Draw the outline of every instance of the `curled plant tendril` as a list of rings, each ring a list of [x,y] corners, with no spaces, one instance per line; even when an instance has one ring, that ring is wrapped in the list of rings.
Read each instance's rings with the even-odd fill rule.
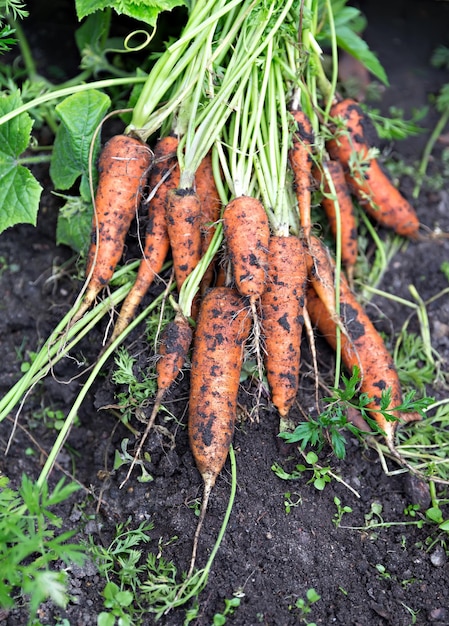
[[[142,50],[149,45],[153,38],[157,29],[155,27],[150,34],[148,31],[141,29],[135,30],[128,34],[124,40],[122,49],[118,49],[110,48],[105,52],[113,52],[122,54],[132,52],[134,53]],[[131,40],[140,35],[144,35],[144,41],[140,44],[134,46],[130,44]]]

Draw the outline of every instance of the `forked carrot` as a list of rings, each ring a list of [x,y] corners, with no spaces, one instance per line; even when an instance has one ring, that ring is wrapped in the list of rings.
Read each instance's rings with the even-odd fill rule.
[[[402,402],[402,393],[399,378],[392,357],[388,351],[382,338],[347,284],[346,280],[342,277],[340,291],[341,320],[347,332],[340,335],[341,354],[343,362],[348,371],[352,373],[354,367],[358,367],[361,374],[360,391],[366,394],[372,400],[368,406],[376,422],[385,435],[386,442],[390,450],[395,451],[394,438],[396,428],[399,421],[414,421],[421,418],[415,413],[403,413],[395,410]],[[311,285],[307,293],[307,309],[312,321],[335,351],[337,345],[337,326],[326,308]],[[393,419],[389,420],[380,412],[382,391],[391,391],[390,402],[386,410]]]
[[[307,275],[305,244],[296,236],[271,236],[269,244],[269,253],[268,274],[265,291],[261,298],[262,312],[262,326],[265,344],[265,362],[267,379],[271,390],[272,400],[282,418],[286,417],[297,395],[299,380],[300,350]]]
[[[354,100],[346,99],[333,105],[330,112],[333,118],[342,120],[344,127],[343,131],[336,128],[334,138],[325,144],[332,158],[341,162],[344,168],[347,181],[350,188],[365,211],[381,225],[392,229],[400,235],[414,239],[418,237],[419,221],[415,211],[411,204],[406,200],[381,168],[376,158],[372,158],[370,151],[371,146],[368,140],[366,130],[368,123],[366,116],[361,108]]]
[[[179,181],[179,169],[176,157],[178,141],[175,136],[165,136],[158,141],[154,150],[154,160],[148,182],[148,186],[151,194],[148,203],[148,218],[143,255],[134,284],[123,303],[110,340],[112,342],[119,336],[132,320],[138,308],[154,279],[161,271],[169,250],[169,241],[165,213],[168,190],[177,188]]]
[[[204,493],[200,516],[194,539],[191,563],[188,576],[193,572],[200,532],[205,516],[210,493],[227,458],[234,431],[237,406],[237,399],[244,346],[250,331],[251,321],[246,301],[235,289],[223,287],[211,289],[205,296],[201,304],[194,341],[191,372],[188,425],[190,445],[196,464],[204,482]]]
[[[99,178],[95,199],[92,232],[92,240],[88,253],[86,273],[89,279],[81,305],[72,320],[72,324],[81,317],[90,307],[99,293],[110,281],[123,253],[125,239],[132,220],[135,216],[140,203],[148,172],[152,163],[152,153],[148,146],[137,139],[127,135],[116,135],[106,143],[101,153],[98,164]]]
[[[311,231],[311,204],[312,170],[313,161],[312,154],[312,146],[315,140],[312,125],[306,114],[302,110],[298,109],[289,111],[295,120],[295,127],[293,135],[293,143],[289,153],[289,159],[291,168],[293,175],[293,184],[298,204],[300,223],[303,235],[307,240]]]

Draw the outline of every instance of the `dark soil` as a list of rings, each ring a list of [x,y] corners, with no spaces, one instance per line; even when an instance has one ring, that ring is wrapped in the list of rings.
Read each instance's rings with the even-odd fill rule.
[[[449,564],[445,554],[437,567],[431,561],[435,546],[428,552],[425,539],[438,536],[435,526],[392,526],[373,533],[346,528],[363,526],[373,503],[381,503],[385,522],[407,522],[404,510],[409,504],[429,505],[428,492],[406,474],[387,476],[376,452],[349,436],[346,461],[338,462],[329,449],[320,454],[320,465],[329,465],[347,484],[333,480],[321,492],[308,483],[308,474],[296,481],[282,482],[271,469],[275,461],[290,469],[302,459],[297,452],[292,462],[276,436],[278,423],[274,410],[262,408],[259,422],[249,420],[243,410],[234,440],[239,484],[229,526],[200,601],[199,617],[192,623],[210,626],[215,613],[224,611],[224,599],[239,593],[242,602],[228,622],[240,626],[283,626],[304,623],[368,626],[449,625]],[[69,528],[79,528],[79,540],[92,533],[98,543],[111,541],[116,523],[129,519],[131,528],[146,520],[153,522],[152,541],[143,548],[156,554],[162,544],[164,558],[173,559],[180,573],[188,568],[196,519],[192,503],[201,496],[202,484],[188,446],[186,430],[187,379],[181,381],[166,403],[178,420],[164,423],[174,436],[174,448],[167,438],[155,431],[145,446],[152,456],[147,468],[154,478],[153,483],[138,483],[138,468],[124,489],[118,490],[127,468],[112,471],[114,453],[125,437],[133,437],[111,412],[97,409],[114,401],[114,392],[107,375],[86,398],[79,415],[81,425],[73,429],[50,480],[54,484],[64,471],[85,486],[64,508],[57,510]],[[4,393],[20,376],[20,362],[45,339],[73,302],[79,286],[69,278],[75,262],[69,249],[55,246],[55,202],[46,172],[38,172],[45,190],[38,227],[18,226],[0,236],[1,276],[0,329],[3,355],[0,367],[0,392]],[[359,4],[368,17],[367,41],[386,68],[392,86],[384,90],[379,107],[385,111],[392,104],[411,114],[412,108],[424,106],[449,78],[447,72],[430,67],[430,56],[437,44],[449,45],[449,2],[368,0]],[[65,359],[54,376],[44,381],[22,411],[7,456],[0,456],[0,469],[16,488],[23,472],[36,479],[55,438],[55,432],[34,417],[44,406],[67,411],[84,379],[61,385],[58,379],[68,380],[77,370],[74,360]],[[448,286],[440,265],[449,259],[449,239],[429,237],[409,245],[394,258],[381,284],[382,289],[409,299],[409,285],[414,284],[424,301]],[[42,624],[56,625],[64,618],[73,626],[96,624],[96,615],[104,608],[101,593],[105,583],[91,562],[83,568],[68,568],[71,601],[65,611],[46,602],[38,613]],[[430,177],[439,170],[440,143],[434,153],[427,183],[416,205],[419,217],[430,233],[449,230],[449,192],[432,190]],[[225,468],[213,492],[199,550],[198,565],[204,565],[216,538],[229,496],[229,467]],[[446,297],[428,306],[433,346],[446,364],[449,359],[449,304]],[[384,148],[409,164],[416,163],[438,115],[431,110],[423,123],[429,129],[425,134]],[[397,334],[410,310],[379,297],[368,310],[377,321],[384,313],[383,330]],[[302,385],[293,417],[299,421],[310,405],[311,380],[305,351]],[[73,356],[93,362],[101,344],[101,329],[89,336]],[[321,597],[303,621],[295,602],[313,586]],[[144,367],[152,354],[138,332],[129,348]],[[27,619],[25,609],[16,607],[0,624],[23,626]],[[351,509],[338,528],[333,522],[336,496]],[[159,623],[174,626],[184,623],[184,609],[164,616]],[[12,432],[13,415],[0,425],[2,452]],[[447,391],[437,385],[426,390],[428,394],[442,399]],[[254,390],[246,388],[241,393],[242,408],[250,403]],[[287,491],[297,504],[287,514],[284,502]],[[409,195],[415,181],[404,177],[401,188]],[[416,320],[412,320],[411,330],[418,330]],[[150,613],[143,623],[153,624]]]

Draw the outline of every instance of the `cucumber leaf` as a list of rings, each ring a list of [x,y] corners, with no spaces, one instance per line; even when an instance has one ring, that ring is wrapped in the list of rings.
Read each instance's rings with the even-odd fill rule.
[[[92,220],[92,204],[86,202],[78,196],[65,196],[66,202],[59,212],[57,224],[56,239],[58,245],[62,244],[68,246],[76,252],[83,254],[86,252],[90,239]]]
[[[42,191],[42,187],[27,168],[20,164],[20,155],[26,150],[30,141],[33,122],[30,116],[25,112],[0,126],[0,232],[18,223],[25,223],[36,225],[39,202]],[[0,116],[10,112],[23,105],[18,91],[14,93],[0,97]]]
[[[81,176],[80,188],[81,194],[86,201],[90,199],[89,184],[89,154],[91,141],[94,133],[110,105],[110,100],[108,96],[97,90],[90,90],[69,96],[56,107],[56,111],[61,120],[61,122],[56,135],[50,168],[50,174],[56,189],[63,190],[70,189]],[[98,137],[93,156],[93,166],[95,164],[99,149],[99,135]]]
[[[118,15],[122,14],[145,23],[151,26],[156,25],[158,15],[164,11],[169,11],[178,6],[186,6],[185,0],[76,0],[76,7],[77,15],[79,20],[96,11],[108,8],[113,8]]]

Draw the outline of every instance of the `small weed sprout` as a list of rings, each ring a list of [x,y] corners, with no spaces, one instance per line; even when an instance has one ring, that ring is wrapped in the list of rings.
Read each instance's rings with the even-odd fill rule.
[[[348,506],[342,506],[341,501],[336,495],[334,498],[334,503],[337,507],[337,511],[334,515],[333,520],[332,520],[337,529],[340,525],[344,514],[352,512],[352,508]]]
[[[314,588],[309,588],[306,593],[306,599],[302,598],[297,599],[294,605],[290,605],[289,608],[290,610],[297,609],[299,610],[299,620],[307,626],[317,626],[312,622],[307,622],[306,616],[310,614],[312,610],[312,605],[319,601],[321,597]]]
[[[226,616],[233,615],[235,609],[239,607],[241,602],[241,598],[235,597],[231,599],[224,598],[225,608],[223,613],[216,613],[213,617],[213,626],[223,626],[227,620]]]
[[[300,494],[288,492],[284,492],[284,505],[286,514],[290,513],[292,508],[300,506],[302,503],[302,498]]]

